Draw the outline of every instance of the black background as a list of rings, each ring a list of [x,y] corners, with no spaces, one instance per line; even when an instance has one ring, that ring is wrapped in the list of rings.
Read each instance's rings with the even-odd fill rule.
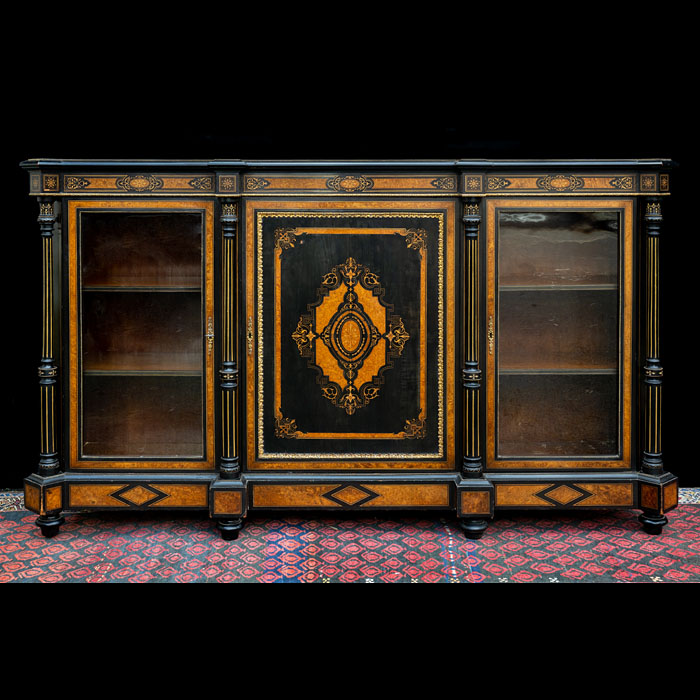
[[[669,50],[654,53],[666,62],[643,71],[606,69],[600,74],[575,74],[564,80],[540,72],[539,77],[455,71],[447,78],[434,61],[428,75],[409,63],[385,61],[383,73],[373,65],[364,73],[353,72],[338,58],[322,76],[296,60],[286,74],[283,66],[251,74],[249,61],[238,58],[245,70],[209,82],[202,79],[203,72],[154,72],[137,82],[127,63],[93,75],[70,72],[70,63],[63,63],[59,78],[15,71],[16,85],[7,95],[4,130],[3,265],[4,433],[0,488],[21,488],[22,478],[34,471],[38,456],[38,395],[37,372],[41,343],[41,265],[36,203],[28,196],[28,175],[17,166],[26,158],[248,158],[252,159],[531,158],[673,158],[679,165],[671,175],[672,196],[666,205],[662,244],[662,364],[664,368],[664,451],[666,468],[680,477],[682,486],[700,486],[700,470],[694,462],[696,381],[697,225],[692,217],[698,165],[695,155],[694,111],[685,92],[675,91],[668,81],[678,68]]]

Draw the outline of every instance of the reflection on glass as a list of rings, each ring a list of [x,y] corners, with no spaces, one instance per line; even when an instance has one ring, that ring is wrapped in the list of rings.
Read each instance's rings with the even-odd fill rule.
[[[497,456],[509,458],[552,458],[613,456],[619,454],[619,214],[615,211],[500,211],[498,220],[497,251]]]
[[[200,214],[129,212],[81,212],[80,238],[81,444],[81,456],[103,458],[203,458],[204,448],[203,394],[204,369],[202,295],[202,219]]]

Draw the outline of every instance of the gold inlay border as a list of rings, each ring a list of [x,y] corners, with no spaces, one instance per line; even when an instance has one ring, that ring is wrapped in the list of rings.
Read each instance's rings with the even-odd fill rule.
[[[445,342],[445,329],[452,334],[455,327],[454,289],[454,256],[445,257],[445,250],[453,250],[455,231],[455,201],[441,203],[441,211],[420,212],[420,209],[434,209],[435,203],[430,201],[412,202],[414,209],[406,210],[404,203],[398,201],[376,202],[358,201],[342,202],[330,200],[318,201],[297,201],[248,202],[246,216],[247,241],[246,245],[248,298],[247,309],[249,317],[255,316],[257,331],[255,336],[259,350],[254,359],[249,357],[247,364],[248,391],[247,402],[248,427],[247,431],[248,465],[250,469],[275,469],[286,468],[310,470],[335,469],[439,469],[452,468],[454,461],[454,384],[448,379],[454,376],[454,343]],[[438,239],[438,332],[439,338],[438,369],[438,452],[426,454],[380,453],[333,454],[328,452],[318,453],[265,453],[263,437],[263,411],[264,385],[259,381],[263,375],[262,348],[263,330],[261,321],[263,308],[262,289],[262,218],[260,214],[282,218],[346,218],[350,216],[361,216],[367,218],[436,218],[439,224]],[[284,459],[284,465],[266,460]],[[338,459],[348,461],[302,461]],[[263,450],[258,454],[258,439]],[[257,461],[260,454],[266,461]],[[441,460],[426,462],[422,459]],[[307,211],[310,206],[317,211]],[[294,209],[305,209],[301,213]]]

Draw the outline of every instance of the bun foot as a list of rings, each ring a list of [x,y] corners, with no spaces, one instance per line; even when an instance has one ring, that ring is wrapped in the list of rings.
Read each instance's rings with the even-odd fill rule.
[[[468,539],[480,539],[485,531],[488,525],[487,521],[485,519],[475,518],[464,518],[459,520],[459,524],[465,535]]]
[[[642,523],[644,531],[652,535],[657,535],[661,534],[664,525],[668,523],[667,517],[662,515],[651,515],[643,512],[638,519]]]

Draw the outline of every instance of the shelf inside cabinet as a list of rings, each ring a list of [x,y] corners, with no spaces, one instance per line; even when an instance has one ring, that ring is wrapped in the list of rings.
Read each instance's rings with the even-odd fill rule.
[[[111,292],[117,293],[122,292],[144,292],[153,293],[166,292],[170,293],[185,292],[201,292],[201,286],[197,285],[133,285],[123,284],[95,285],[82,285],[82,291],[95,293],[100,292],[110,293]]]
[[[179,212],[137,212],[95,211],[81,213],[81,280],[84,287],[158,288],[200,287],[202,278],[202,214]]]
[[[618,285],[613,283],[605,284],[567,284],[544,283],[540,284],[499,284],[499,292],[539,291],[618,291]]]
[[[554,373],[534,376],[524,373],[500,375],[498,385],[499,400],[498,413],[498,452],[500,457],[561,457],[566,456],[599,457],[615,455],[618,451],[618,381],[615,373]]]
[[[497,342],[499,367],[511,369],[544,369],[557,368],[575,370],[615,368],[618,364],[618,339],[619,297],[616,286],[605,292],[576,287],[543,294],[540,290],[518,289],[501,296],[498,307]]]
[[[601,285],[616,284],[618,276],[619,213],[606,211],[570,211],[501,211],[499,215],[498,238],[498,276],[501,284],[516,285]]]
[[[135,377],[169,377],[182,376],[180,377],[194,376],[201,377],[203,374],[202,370],[190,370],[164,369],[160,370],[152,369],[94,369],[84,369],[83,376],[112,376]]]
[[[82,363],[84,372],[97,371],[117,373],[133,372],[201,373],[203,364],[203,329],[200,290],[184,293],[154,293],[134,290],[123,294],[114,290],[105,293],[96,291],[82,297]]]
[[[203,389],[201,376],[127,376],[115,374],[90,374],[83,377],[82,457],[190,458],[201,457],[203,453]]]
[[[588,367],[574,368],[531,368],[522,367],[518,368],[498,368],[498,375],[618,375],[618,367],[602,368],[592,368]]]

